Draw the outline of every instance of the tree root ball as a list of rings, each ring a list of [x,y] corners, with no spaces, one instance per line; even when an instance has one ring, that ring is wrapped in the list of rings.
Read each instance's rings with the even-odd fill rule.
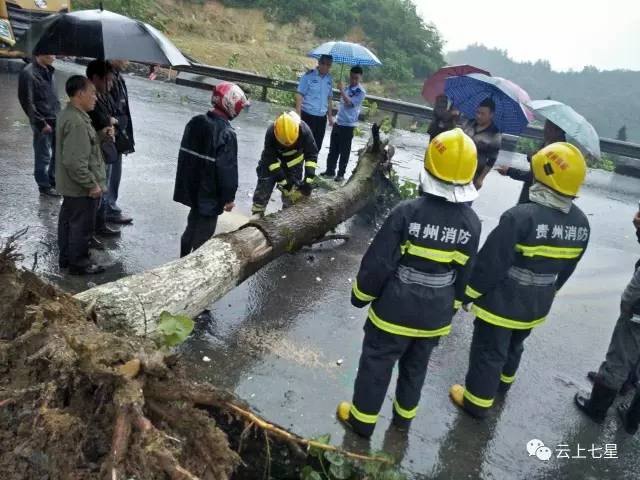
[[[208,385],[196,384],[188,380],[179,361],[168,362],[152,342],[143,338],[118,335],[101,330],[79,302],[29,272],[17,270],[11,258],[0,255],[0,470],[3,480],[68,479],[214,479],[262,477],[267,465],[266,450],[275,456],[289,449],[286,444],[266,446],[264,432],[257,432],[250,422],[234,413],[233,408],[249,409],[230,394]],[[299,469],[292,464],[286,477],[293,478]],[[218,419],[230,434],[219,428]]]

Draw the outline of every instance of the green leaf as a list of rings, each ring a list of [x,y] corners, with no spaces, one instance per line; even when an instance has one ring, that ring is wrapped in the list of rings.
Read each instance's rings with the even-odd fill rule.
[[[377,461],[366,461],[362,466],[362,470],[363,470],[365,474],[373,476],[377,475],[381,470],[382,466],[382,463]]]
[[[322,475],[321,477],[320,473],[315,470],[310,466],[307,465],[302,469],[300,478],[302,479],[300,480],[322,480]]]
[[[338,480],[348,480],[352,473],[352,468],[350,464],[343,461],[342,465],[337,465],[332,463],[329,470],[330,474]]]
[[[173,347],[184,342],[192,331],[194,327],[194,323],[192,319],[185,315],[173,315],[166,311],[163,311],[160,315],[160,319],[157,326],[157,330],[162,336],[164,344],[169,347]]]
[[[343,455],[337,452],[331,451],[325,451],[324,455],[326,460],[331,464],[333,465],[340,466],[344,464],[345,463],[345,459]]]
[[[325,450],[312,446],[309,449],[309,454],[313,457],[322,460]],[[314,441],[318,443],[325,444],[329,444],[331,438],[331,434],[324,434],[312,439]]]
[[[405,480],[406,476],[401,473],[397,470],[387,470],[378,475],[378,480]]]

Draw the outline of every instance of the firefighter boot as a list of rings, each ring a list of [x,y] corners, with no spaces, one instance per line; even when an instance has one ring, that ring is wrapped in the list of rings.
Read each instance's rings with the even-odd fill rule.
[[[451,387],[449,392],[451,400],[459,407],[464,409],[464,388],[461,384],[456,384]]]
[[[602,423],[606,416],[607,411],[617,396],[617,391],[609,388],[599,382],[595,382],[590,396],[583,395],[581,392],[576,393],[574,400],[578,408],[584,412],[585,414],[598,423]]]
[[[371,425],[365,424],[361,424],[357,419],[353,418],[350,412],[352,407],[351,402],[343,401],[338,404],[336,412],[336,416],[340,422],[348,429],[351,430],[360,436],[368,439],[373,433],[375,427],[375,423]]]
[[[637,432],[640,421],[640,391],[637,390],[630,404],[626,405],[620,405],[617,409],[619,415],[621,419],[626,432],[633,436]]]
[[[398,430],[402,432],[407,432],[411,425],[413,419],[406,418],[401,415],[397,412],[395,408],[394,409],[391,424]]]

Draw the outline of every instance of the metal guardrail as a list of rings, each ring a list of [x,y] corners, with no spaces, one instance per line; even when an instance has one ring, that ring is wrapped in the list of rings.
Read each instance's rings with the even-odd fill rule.
[[[176,71],[223,80],[254,85],[262,87],[262,99],[266,101],[268,89],[272,89],[295,92],[297,88],[297,82],[286,80],[278,80],[243,71],[201,64],[194,64],[190,66],[176,67]],[[396,126],[398,115],[406,115],[414,118],[431,119],[433,115],[433,109],[427,106],[370,95],[368,95],[366,100],[376,103],[379,110],[392,112],[392,124]],[[605,138],[600,138],[600,146],[602,151],[608,153],[640,160],[640,144]],[[543,136],[541,127],[527,127],[520,137],[542,140]],[[209,85],[202,80],[196,79],[184,79],[178,78],[177,83],[198,88],[209,88]],[[503,149],[514,151],[519,137],[512,135],[503,135]],[[335,89],[334,98],[339,100],[339,93]]]

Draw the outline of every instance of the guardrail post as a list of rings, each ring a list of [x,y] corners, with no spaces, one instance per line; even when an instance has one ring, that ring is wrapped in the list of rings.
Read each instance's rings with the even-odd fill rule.
[[[398,112],[394,112],[392,116],[392,118],[391,123],[393,128],[396,128],[397,124],[398,116]]]
[[[261,100],[266,102],[267,100],[268,87],[263,85],[262,90]]]

